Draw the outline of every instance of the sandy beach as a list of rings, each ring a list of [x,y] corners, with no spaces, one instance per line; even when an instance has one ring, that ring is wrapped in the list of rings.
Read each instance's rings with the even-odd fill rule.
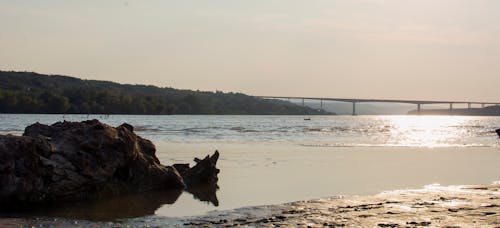
[[[243,225],[271,227],[284,226],[317,227],[327,226],[332,227],[350,226],[355,227],[416,227],[420,226],[443,227],[498,227],[500,223],[500,185],[494,184],[492,185],[458,186],[443,187],[439,186],[428,186],[422,189],[384,192],[373,196],[339,197],[305,201],[300,201],[281,205],[253,208],[256,212],[261,211],[266,215],[259,215],[255,212],[244,215],[244,210],[238,210],[217,216],[203,217],[184,224],[192,226],[218,225],[239,226]]]
[[[163,227],[167,226],[182,227],[238,227],[242,226],[257,227],[399,227],[498,227],[500,223],[500,184],[484,185],[452,186],[445,187],[436,185],[431,185],[421,189],[390,191],[370,196],[358,196],[334,197],[275,205],[248,207],[232,210],[211,213],[205,216],[176,218],[176,219],[157,216],[126,220],[119,222],[96,222],[62,219],[45,219],[41,218],[33,219],[0,219],[0,227]]]

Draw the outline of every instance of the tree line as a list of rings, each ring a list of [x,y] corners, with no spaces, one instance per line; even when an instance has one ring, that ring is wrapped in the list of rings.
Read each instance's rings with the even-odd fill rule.
[[[291,115],[312,114],[334,114],[328,112],[300,106],[288,102],[276,100],[266,100],[239,93],[231,93],[183,90],[168,88],[162,88],[154,86],[121,84],[107,81],[85,80],[66,76],[52,75],[45,75],[29,72],[0,71],[0,113],[9,113],[92,114],[220,114],[249,114],[274,115],[287,114]]]

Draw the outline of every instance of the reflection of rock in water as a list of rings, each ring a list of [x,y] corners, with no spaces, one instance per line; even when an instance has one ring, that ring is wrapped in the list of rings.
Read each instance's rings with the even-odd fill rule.
[[[58,204],[48,205],[41,206],[23,214],[27,216],[62,217],[62,218],[79,219],[98,221],[113,221],[118,219],[140,217],[154,214],[155,211],[164,204],[173,204],[182,193],[182,190],[171,190],[173,191],[151,192],[139,194],[135,194],[116,197],[104,200],[96,200],[84,202],[78,202]]]
[[[128,195],[112,198],[105,200],[98,200],[83,202],[77,202],[60,204],[44,205],[39,207],[33,208],[29,211],[25,211],[16,215],[33,216],[56,217],[97,221],[114,221],[120,219],[142,217],[154,214],[157,209],[166,204],[174,204],[183,192],[182,190],[172,190],[174,191],[151,192],[139,194]],[[205,185],[187,189],[185,191],[193,194],[194,198],[205,202],[209,202],[216,206],[220,205],[215,192],[219,189],[217,185]],[[9,217],[11,216],[5,215],[0,217]]]
[[[214,184],[215,185],[209,184],[211,185],[205,185],[187,188],[186,191],[194,195],[195,198],[201,201],[208,202],[212,203],[215,206],[219,206],[219,202],[216,195],[216,191],[219,189],[218,185]]]

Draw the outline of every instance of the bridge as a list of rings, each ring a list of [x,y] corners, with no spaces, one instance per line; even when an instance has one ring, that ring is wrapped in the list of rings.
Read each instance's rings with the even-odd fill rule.
[[[330,101],[345,102],[352,103],[352,115],[356,115],[356,103],[400,103],[415,104],[417,107],[417,113],[420,114],[422,109],[422,105],[429,104],[449,104],[449,110],[452,114],[454,104],[467,104],[468,109],[472,108],[472,104],[478,104],[483,108],[487,106],[496,106],[500,105],[500,102],[482,102],[460,101],[441,101],[419,100],[408,100],[386,99],[375,99],[337,98],[313,97],[299,97],[289,96],[291,97],[283,96],[255,96],[263,99],[285,99],[289,100],[291,99],[298,100],[302,100],[302,105],[305,106],[305,100],[319,100],[320,102],[321,110],[323,110],[323,101]]]

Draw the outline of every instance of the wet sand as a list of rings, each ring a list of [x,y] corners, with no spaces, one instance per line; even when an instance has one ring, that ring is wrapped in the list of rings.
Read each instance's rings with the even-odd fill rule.
[[[415,227],[419,226],[446,227],[500,227],[500,185],[494,184],[492,185],[460,186],[443,187],[439,186],[429,186],[423,189],[386,192],[372,196],[358,196],[329,198],[317,200],[301,201],[281,205],[252,208],[256,211],[269,211],[264,215],[252,212],[247,215],[242,215],[242,211],[229,212],[225,214],[208,216],[190,221],[184,225],[195,226],[215,225],[220,226],[239,226],[243,225],[276,227],[281,226],[319,227],[324,226],[334,227],[343,226],[366,227]]]
[[[431,186],[424,189],[386,192],[374,196],[329,198],[325,199],[295,202],[283,205],[254,208],[254,210],[267,210],[271,212],[264,216],[240,216],[229,213],[218,217],[214,216],[192,221],[186,224],[195,226],[215,224],[222,225],[279,226],[310,226],[317,227],[326,226],[335,227],[339,226],[394,227],[413,227],[418,226],[463,227],[496,226],[500,225],[500,193],[498,192],[500,185],[482,185],[478,186],[463,186],[449,187]]]
[[[210,213],[209,215],[198,217],[188,217],[173,219],[160,216],[128,220],[120,222],[94,222],[59,219],[0,219],[0,227],[115,227],[119,226],[128,227],[162,227],[166,226],[187,227],[236,227],[240,226],[275,227],[340,227],[344,226],[353,227],[420,227],[424,226],[437,227],[500,227],[500,184],[492,184],[490,185],[460,186],[443,187],[434,185],[421,189],[393,191],[385,192],[371,196],[359,196],[337,197],[295,202],[278,205],[247,207],[234,210]]]
[[[497,148],[475,147],[459,148],[455,147],[433,148],[399,147],[308,147],[278,144],[201,144],[180,144],[155,142],[160,160],[166,164],[189,161],[194,157],[204,156],[216,149],[222,153],[218,163],[220,169],[218,198],[220,203],[218,207],[196,201],[190,195],[182,194],[175,204],[162,207],[157,210],[156,214],[166,216],[186,216],[201,215],[212,210],[229,210],[242,207],[285,203],[302,200],[315,199],[340,195],[371,195],[395,189],[417,189],[430,184],[438,183],[442,185],[485,184],[500,180],[500,152]]]

